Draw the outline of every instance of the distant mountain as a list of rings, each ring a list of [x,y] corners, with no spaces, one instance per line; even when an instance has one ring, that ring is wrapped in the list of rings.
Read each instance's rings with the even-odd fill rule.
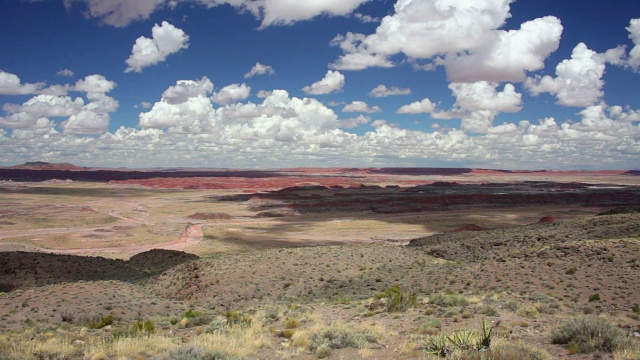
[[[40,161],[35,161],[33,162],[27,162],[23,164],[19,165],[12,166],[6,168],[13,169],[36,170],[88,170],[88,168],[78,166],[73,164],[67,163],[51,163]]]

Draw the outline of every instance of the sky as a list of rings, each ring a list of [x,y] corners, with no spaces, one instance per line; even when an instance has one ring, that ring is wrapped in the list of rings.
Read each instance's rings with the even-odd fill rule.
[[[640,0],[560,0],[43,0],[0,0],[0,165],[7,166],[32,161],[64,162],[93,167],[136,167],[285,168],[294,167],[463,167],[509,169],[596,170],[600,169],[640,169]]]

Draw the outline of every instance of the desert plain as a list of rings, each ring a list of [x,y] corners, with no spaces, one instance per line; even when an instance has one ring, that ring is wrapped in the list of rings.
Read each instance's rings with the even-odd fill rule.
[[[640,173],[636,171],[519,171],[425,168],[224,170],[196,169],[93,169],[36,162],[0,170],[0,359],[362,359],[640,359]],[[570,323],[580,330],[596,328],[596,332],[568,336]]]

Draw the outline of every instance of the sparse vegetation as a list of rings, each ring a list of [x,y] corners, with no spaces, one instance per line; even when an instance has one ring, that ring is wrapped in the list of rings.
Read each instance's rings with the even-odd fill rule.
[[[635,347],[637,348],[638,344],[628,337],[622,329],[616,327],[608,322],[604,319],[595,317],[580,317],[567,320],[554,329],[551,336],[553,343],[567,345],[568,350],[572,353],[587,353],[599,350],[599,351],[612,352]]]
[[[582,216],[594,211],[572,205],[562,209],[529,205],[525,208],[492,207],[491,230],[451,233],[463,221],[477,221],[478,214],[471,205],[450,211],[396,215],[362,211],[337,219],[336,214],[288,209],[285,219],[252,218],[261,200],[276,207],[282,205],[258,194],[242,194],[243,202],[223,201],[207,191],[107,188],[94,192],[94,185],[85,185],[85,195],[68,195],[56,206],[44,204],[0,208],[0,231],[14,231],[34,225],[53,230],[70,226],[96,227],[85,235],[67,230],[60,234],[43,234],[6,239],[8,244],[68,248],[91,243],[117,247],[136,242],[148,244],[174,240],[184,232],[188,214],[228,212],[229,216],[202,221],[203,241],[186,249],[198,253],[202,258],[177,251],[157,251],[131,256],[120,252],[92,254],[123,259],[20,252],[0,254],[0,359],[231,359],[316,357],[321,358],[433,358],[440,355],[452,359],[551,359],[545,349],[554,353],[600,352],[589,357],[611,357],[615,360],[640,360],[638,342],[623,332],[640,329],[637,276],[640,220],[639,215]],[[315,246],[338,234],[398,234],[404,238],[423,236],[426,228],[438,234],[415,240],[407,247],[376,240],[365,245]],[[138,221],[134,227],[124,224],[119,218],[107,215],[113,199],[128,198],[120,215]],[[596,315],[572,331],[566,323],[554,328],[560,320],[577,314]],[[562,220],[551,223],[514,226],[537,221],[540,213],[553,210]],[[54,214],[77,203],[79,217],[68,222]],[[30,223],[5,214],[13,211],[42,211]],[[549,338],[575,331],[561,347],[549,345]],[[299,201],[326,201],[322,190],[316,190],[319,196],[300,195]],[[605,318],[622,327],[590,324]],[[51,203],[63,188],[51,187]],[[13,190],[0,194],[17,198],[23,195]],[[90,202],[93,208],[80,211],[83,202]],[[143,190],[146,196],[131,195]]]

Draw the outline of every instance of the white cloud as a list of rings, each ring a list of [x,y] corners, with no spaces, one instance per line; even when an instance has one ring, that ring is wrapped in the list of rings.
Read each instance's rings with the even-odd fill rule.
[[[343,49],[343,55],[329,66],[336,69],[359,70],[375,66],[389,67],[394,65],[388,58],[396,54],[403,54],[411,60],[420,59],[434,59],[434,65],[444,65],[450,80],[460,82],[485,81],[522,81],[526,76],[524,72],[543,69],[545,59],[558,48],[562,27],[558,19],[550,16],[522,23],[520,30],[499,30],[510,16],[510,4],[514,0],[480,0],[476,1],[460,0],[398,0],[394,7],[395,13],[383,18],[375,33],[369,35],[349,33],[337,36],[331,43]],[[433,69],[433,64],[427,64],[428,69]]]
[[[362,34],[356,34],[349,32],[346,36],[340,35],[336,36],[330,43],[331,46],[339,46],[346,54],[342,55],[337,61],[329,65],[330,68],[338,70],[362,70],[371,67],[378,67],[387,68],[395,66],[388,58],[387,55],[371,52],[366,44],[363,41],[367,38]]]
[[[65,68],[66,69],[63,69],[59,70],[56,74],[60,76],[67,77],[72,77],[75,75],[73,71]]]
[[[262,28],[272,25],[288,25],[298,21],[307,20],[323,14],[334,16],[343,16],[351,13],[363,3],[368,0],[335,0],[313,1],[283,0],[265,0],[262,4]]]
[[[559,43],[563,28],[558,17],[548,16],[523,23],[519,30],[503,31],[493,31],[493,39],[476,47],[473,52],[460,54],[448,54],[444,62],[449,79],[458,82],[470,82],[483,80],[492,81],[525,81],[527,71],[534,71],[544,68],[544,60],[553,52],[558,49]]]
[[[107,131],[111,117],[106,113],[98,113],[88,110],[83,110],[75,114],[70,116],[67,120],[62,122],[60,126],[65,133],[74,134],[98,134]]]
[[[341,123],[340,127],[343,128],[354,128],[361,125],[366,124],[372,119],[361,114],[354,118],[345,119],[341,121]]]
[[[379,22],[380,20],[380,19],[376,17],[372,17],[372,16],[359,13],[355,13],[354,16],[356,18],[362,22],[365,23]]]
[[[124,72],[141,72],[143,68],[165,61],[168,55],[176,53],[182,49],[188,48],[188,44],[189,36],[182,30],[163,20],[162,25],[155,24],[152,30],[152,38],[147,38],[143,36],[139,37],[133,46],[131,56],[125,61],[128,66]]]
[[[212,92],[214,88],[213,84],[206,76],[197,81],[189,80],[181,80],[177,81],[175,86],[171,86],[163,92],[162,96],[163,100],[170,104],[179,104],[184,102],[193,97],[200,96],[206,96]]]
[[[605,69],[605,58],[599,54],[592,50],[588,49],[584,43],[579,43],[573,50],[571,59],[566,59],[556,66],[556,78],[547,75],[543,77],[528,78],[524,85],[535,95],[546,92],[556,95],[558,104],[566,106],[583,107],[594,105],[604,94],[602,89],[604,82],[602,79]]]
[[[128,0],[64,0],[65,6],[69,12],[73,8],[73,4],[79,2],[84,3],[87,8],[85,15],[89,17],[98,18],[106,24],[116,27],[124,27],[134,21],[143,20],[149,18],[149,15],[165,2],[165,0],[138,0],[134,1]]]
[[[355,112],[370,113],[374,113],[381,112],[381,108],[378,106],[369,107],[369,106],[366,102],[362,101],[353,101],[350,103],[343,107],[342,112]]]
[[[640,18],[630,20],[630,25],[625,29],[630,32],[629,37],[631,39],[635,46],[630,50],[628,64],[634,71],[639,72],[640,70]]]
[[[67,84],[63,84],[65,85],[53,85],[49,86],[46,88],[39,91],[37,92],[40,94],[48,95],[61,96],[67,95],[69,90],[71,89],[71,85]]]
[[[326,74],[324,78],[316,82],[309,86],[306,86],[302,89],[305,93],[314,95],[329,94],[329,93],[341,91],[345,83],[345,76],[338,71],[329,70]]]
[[[385,97],[399,95],[407,95],[411,94],[411,89],[407,88],[403,88],[395,87],[387,88],[387,86],[380,84],[370,91],[369,95],[373,97]]]
[[[396,111],[397,114],[409,114],[430,113],[435,111],[436,105],[427,98],[426,99],[402,106],[398,109]]]
[[[262,22],[260,28],[265,28],[274,25],[289,25],[299,21],[309,20],[321,15],[336,16],[344,16],[350,14],[362,4],[369,0],[334,0],[312,1],[280,0],[196,0],[201,4],[208,7],[213,7],[221,5],[230,5],[240,10],[249,12]],[[117,27],[124,27],[135,21],[145,20],[155,11],[164,5],[173,9],[181,0],[63,0],[68,11],[72,11],[74,3],[83,3],[88,10],[82,12],[88,17],[97,18],[109,25]]]
[[[30,83],[22,84],[20,79],[17,75],[0,70],[0,94],[5,95],[18,95],[33,94],[38,92],[45,84],[42,82],[31,84]]]
[[[15,113],[24,113],[33,115],[35,118],[46,117],[59,117],[70,116],[79,112],[85,104],[82,98],[73,99],[68,96],[38,95],[27,101],[21,106],[11,109],[4,108],[5,111],[10,110]]]
[[[146,102],[144,101],[140,103],[139,107],[143,108],[144,109],[149,109],[153,106],[152,105],[150,102]]]
[[[521,100],[521,94],[515,91],[515,87],[511,84],[505,84],[501,93],[496,90],[498,84],[482,81],[472,83],[453,83],[448,86],[456,97],[456,106],[462,109],[471,111],[482,110],[486,110],[498,112],[517,112],[521,110],[522,103]]]
[[[56,123],[49,117],[65,117],[66,119],[60,123],[60,127],[67,133],[80,134],[94,134],[103,132],[108,129],[110,118],[109,113],[115,112],[118,108],[118,101],[105,94],[115,88],[116,83],[107,79],[103,75],[93,74],[77,81],[75,85],[54,85],[44,90],[21,105],[6,104],[3,108],[9,115],[0,119],[0,125],[19,131],[20,136],[24,137],[36,130],[40,132],[44,131],[49,135]],[[73,98],[65,95],[69,91],[84,92],[86,97],[87,101],[80,97]]]
[[[173,132],[184,133],[191,133],[210,132],[215,127],[213,116],[214,110],[210,100],[205,96],[200,95],[191,97],[180,103],[172,104],[163,99],[159,102],[156,102],[148,112],[139,113],[139,126],[144,129],[151,128],[156,129],[171,128]]]
[[[247,86],[247,85],[243,83],[241,84],[233,84],[226,86],[219,91],[214,93],[211,98],[215,102],[221,104],[229,104],[234,103],[247,98],[250,96],[251,87]]]
[[[248,72],[244,74],[244,78],[248,78],[252,77],[256,75],[262,75],[267,74],[271,75],[275,74],[275,69],[274,71],[273,67],[256,62],[256,63],[249,72]]]
[[[73,90],[82,92],[91,93],[106,93],[111,91],[116,87],[116,83],[112,81],[108,80],[102,75],[96,74],[87,76],[83,79],[78,80],[72,88]]]

